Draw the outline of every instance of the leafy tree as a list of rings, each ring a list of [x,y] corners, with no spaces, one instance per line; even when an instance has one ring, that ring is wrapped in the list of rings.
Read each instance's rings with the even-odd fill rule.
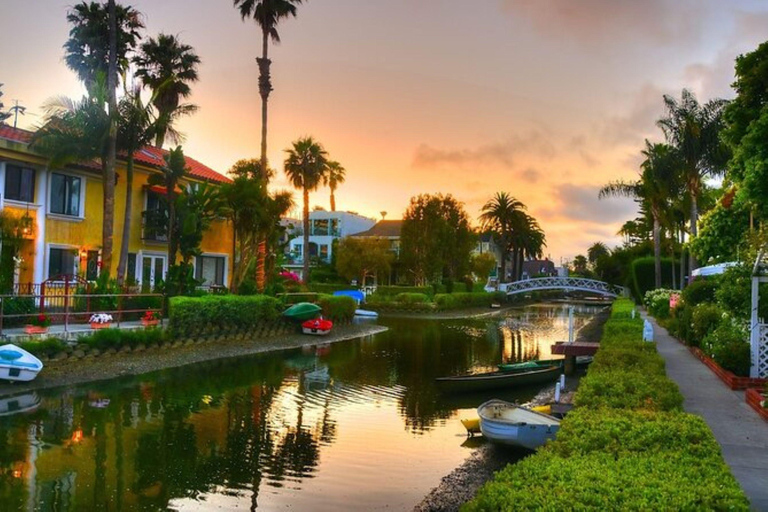
[[[142,43],[139,54],[133,57],[133,62],[137,67],[135,74],[143,84],[152,91],[152,103],[157,111],[157,124],[155,140],[155,147],[162,147],[167,134],[171,133],[171,139],[177,143],[181,141],[181,137],[173,128],[174,123],[180,116],[189,115],[197,111],[198,106],[181,102],[192,94],[190,84],[199,80],[197,69],[201,61],[191,46],[184,44],[175,36],[160,33],[156,39],[152,38]]]
[[[330,200],[331,212],[336,211],[335,195],[334,194],[337,186],[345,181],[345,169],[339,162],[333,161],[329,161],[327,165],[327,172],[324,178],[324,182],[330,189]]]
[[[268,57],[269,43],[270,39],[275,43],[280,43],[280,38],[277,27],[281,20],[290,17],[296,17],[296,8],[303,0],[233,0],[234,7],[238,9],[243,21],[249,18],[253,18],[262,30],[262,56],[256,60],[259,67],[259,91],[262,101],[261,167],[267,169],[267,109],[269,93],[273,90],[271,81],[270,70],[271,61]]]
[[[450,195],[435,195],[423,194],[410,199],[410,204],[404,216],[401,232],[401,260],[404,266],[414,277],[415,283],[438,282],[442,278],[455,279],[463,277],[468,271],[471,251],[476,237],[470,227],[468,217],[461,203]]]
[[[305,137],[293,142],[292,147],[285,150],[288,155],[284,163],[285,173],[293,186],[303,191],[303,224],[304,230],[303,239],[303,275],[306,283],[309,279],[309,192],[316,190],[326,175],[328,162],[327,155],[321,144],[309,137]]]
[[[722,174],[729,156],[727,149],[720,136],[723,126],[723,110],[727,104],[727,100],[713,99],[703,105],[699,104],[694,95],[684,88],[679,102],[671,96],[665,95],[664,100],[667,115],[656,122],[664,133],[668,143],[678,152],[681,162],[682,181],[691,199],[689,220],[691,236],[696,237],[699,209],[699,199],[704,179],[710,176],[718,176]],[[693,255],[690,255],[690,270],[696,268],[697,264]]]
[[[492,271],[496,269],[497,263],[495,256],[490,253],[483,253],[479,254],[476,254],[472,256],[470,264],[473,274],[482,282],[486,282]]]
[[[10,118],[12,114],[11,113],[10,111],[6,112],[3,111],[4,107],[4,105],[2,99],[1,99],[3,95],[2,89],[3,83],[0,83],[0,124],[4,123],[6,119]]]
[[[151,110],[148,106],[144,105],[139,90],[136,89],[123,97],[118,105],[120,117],[118,129],[118,146],[126,153],[126,194],[120,255],[117,273],[118,279],[124,280],[127,266],[133,203],[133,184],[135,152],[140,149],[151,141],[156,127]]]
[[[388,274],[395,256],[390,249],[389,240],[381,238],[360,238],[346,237],[339,242],[336,251],[336,268],[339,274],[349,280],[356,279],[363,286],[366,282],[366,278],[373,277],[377,282],[379,273]]]
[[[177,229],[177,208],[178,186],[182,179],[187,176],[188,170],[182,148],[179,146],[171,150],[164,157],[165,165],[161,168],[160,173],[150,175],[148,182],[151,185],[164,187],[166,191],[166,203],[168,208],[167,221],[168,245],[168,255],[169,265],[174,265],[176,261],[176,255],[178,251],[179,243],[178,237],[174,236]]]
[[[747,243],[747,234],[749,230],[749,208],[745,201],[738,199],[727,206],[722,202],[701,217],[699,225],[699,234],[690,241],[690,250],[699,261],[710,264],[737,260],[739,256],[744,256]]]

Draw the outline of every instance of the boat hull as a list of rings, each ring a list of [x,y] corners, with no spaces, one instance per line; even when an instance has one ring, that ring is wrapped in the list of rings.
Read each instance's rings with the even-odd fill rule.
[[[283,312],[283,316],[301,322],[316,318],[321,313],[322,309],[321,307],[315,304],[305,302],[296,304],[290,307]]]
[[[371,318],[376,318],[379,316],[377,312],[369,310],[357,309],[355,311],[355,316]]]
[[[521,408],[507,402],[499,400],[491,400],[481,405],[478,409],[478,413],[480,420],[480,430],[484,437],[490,441],[499,444],[533,450],[543,446],[546,442],[555,438],[561,422],[556,418],[528,409]]]
[[[12,381],[30,381],[35,378],[43,367],[43,363],[35,356],[15,345],[11,344],[0,346],[0,379]]]
[[[446,377],[435,379],[440,391],[450,393],[484,391],[485,390],[515,387],[556,381],[562,369],[558,366],[552,366],[537,370],[522,372],[496,372],[483,374],[452,377]]]

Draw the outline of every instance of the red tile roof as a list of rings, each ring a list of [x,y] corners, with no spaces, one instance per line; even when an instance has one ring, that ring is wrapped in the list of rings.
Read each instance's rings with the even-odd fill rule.
[[[186,163],[189,169],[189,174],[193,177],[202,180],[223,183],[228,183],[233,180],[196,160],[185,155]],[[137,162],[157,168],[161,167],[165,164],[163,156],[169,153],[167,150],[161,149],[154,147],[148,146],[135,153],[134,157]],[[23,143],[28,144],[33,136],[33,132],[26,130],[11,127],[11,126],[0,124],[0,138]],[[86,163],[86,167],[94,167]]]

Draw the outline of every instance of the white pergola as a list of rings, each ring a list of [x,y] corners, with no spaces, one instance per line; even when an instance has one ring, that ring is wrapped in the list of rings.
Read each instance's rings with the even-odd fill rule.
[[[766,324],[764,319],[758,318],[759,294],[759,287],[760,283],[768,283],[768,275],[763,275],[766,268],[766,260],[765,247],[759,252],[754,265],[752,274],[751,291],[751,308],[750,331],[751,361],[750,377],[755,378],[768,378],[768,324]]]

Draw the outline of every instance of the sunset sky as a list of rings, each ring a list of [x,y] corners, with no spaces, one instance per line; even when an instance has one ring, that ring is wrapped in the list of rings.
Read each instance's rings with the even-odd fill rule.
[[[768,38],[768,4],[758,1],[678,0],[310,0],[299,7],[298,18],[284,21],[279,29],[283,44],[271,48],[274,91],[270,97],[269,156],[272,165],[282,172],[283,150],[299,136],[312,135],[347,169],[347,180],[337,192],[338,207],[375,217],[400,218],[413,194],[447,192],[463,201],[472,218],[495,192],[505,190],[525,203],[546,232],[550,257],[570,259],[596,241],[618,245],[617,229],[636,212],[631,200],[597,200],[597,189],[611,179],[635,179],[644,139],[661,140],[655,121],[662,115],[662,94],[679,95],[683,86],[692,89],[700,100],[732,96],[733,60]],[[260,31],[254,22],[243,23],[230,0],[137,0],[127,3],[145,14],[146,34],[171,33],[193,46],[203,61],[191,101],[200,106],[200,112],[180,124],[186,136],[185,153],[224,173],[237,159],[259,156],[260,108],[255,57],[260,53]],[[63,62],[63,48],[69,29],[65,17],[74,0],[0,0],[0,73],[6,108],[16,99],[29,109],[18,125],[30,129],[42,123],[40,104],[56,94],[80,98],[84,90]],[[312,205],[330,206],[326,188],[312,195]],[[288,186],[280,171],[276,188]]]

